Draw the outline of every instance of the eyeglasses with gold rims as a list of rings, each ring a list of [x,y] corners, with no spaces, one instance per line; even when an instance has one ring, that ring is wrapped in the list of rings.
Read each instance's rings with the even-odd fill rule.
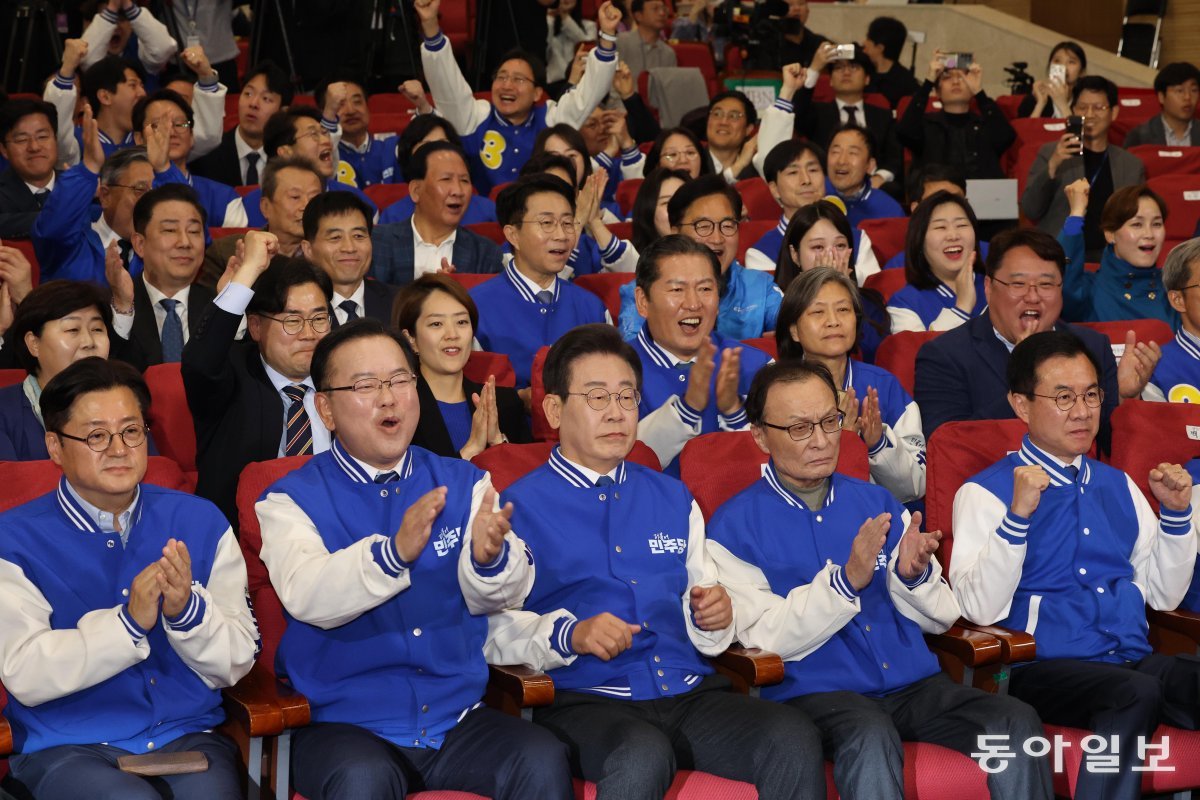
[[[788,426],[778,425],[763,421],[762,425],[766,427],[787,432],[793,441],[802,441],[811,437],[819,424],[822,431],[828,434],[838,433],[843,428],[844,415],[839,412],[823,418],[816,422],[798,422]]]
[[[1047,297],[1062,288],[1062,282],[1048,281],[1029,282],[1025,281],[1005,281],[992,276],[992,281],[1005,287],[1010,295],[1014,297],[1023,297],[1032,287],[1038,296]]]
[[[608,408],[615,397],[620,407],[627,411],[633,411],[637,409],[641,400],[641,394],[638,390],[627,388],[619,392],[609,392],[601,388],[595,388],[586,392],[568,392],[566,396],[580,396],[585,398],[589,407],[597,411],[602,411]]]
[[[1079,393],[1066,389],[1060,391],[1053,395],[1046,395],[1033,393],[1033,396],[1054,400],[1058,408],[1063,411],[1070,411],[1075,407],[1079,399],[1082,398],[1086,407],[1097,408],[1103,404],[1104,394],[1102,389],[1096,388]]]
[[[386,389],[406,389],[415,383],[416,377],[412,372],[401,370],[385,380],[373,377],[362,378],[347,386],[331,387],[321,390],[327,392],[350,391],[362,397],[373,396]]]
[[[265,314],[259,314],[263,318],[280,323],[285,333],[292,335],[298,335],[302,330],[307,322],[315,333],[324,333],[331,329],[331,316],[326,313],[320,313],[308,318],[301,317],[297,315],[290,315],[283,317],[275,317]]]
[[[104,452],[108,450],[114,437],[119,437],[126,447],[133,448],[141,446],[146,442],[149,426],[145,424],[132,424],[115,433],[99,428],[92,431],[85,437],[76,436],[57,431],[57,435],[62,438],[85,443],[94,452]]]

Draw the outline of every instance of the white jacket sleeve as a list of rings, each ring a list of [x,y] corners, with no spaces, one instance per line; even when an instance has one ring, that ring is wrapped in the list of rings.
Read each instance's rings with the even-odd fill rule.
[[[776,262],[763,252],[755,248],[751,248],[746,251],[745,268],[766,271],[774,271],[777,267]]]
[[[759,175],[763,175],[765,159],[772,149],[781,142],[791,139],[793,135],[794,113],[790,102],[778,100],[766,110],[761,117],[758,133],[758,143],[757,150],[752,159],[752,163]]]
[[[490,101],[474,98],[472,89],[463,76],[454,56],[450,42],[440,31],[436,39],[425,41],[420,48],[422,63],[429,88],[438,113],[455,127],[460,136],[467,136],[485,122],[492,111]]]
[[[193,99],[194,128],[193,147],[188,156],[189,161],[195,160],[217,148],[222,141],[227,89],[224,84],[218,83],[207,85],[199,82],[196,86]]]
[[[670,463],[680,453],[687,441],[700,434],[702,423],[701,417],[683,406],[680,396],[671,396],[668,401],[639,421],[638,428],[638,439],[654,450],[662,465]]]
[[[953,506],[954,556],[950,569],[950,581],[965,618],[977,624],[991,625],[1008,616],[1014,594],[1021,578],[1026,550],[1025,539],[1030,521],[1012,514],[1004,502],[977,484],[965,483],[956,494]]]
[[[123,606],[92,611],[81,617],[73,629],[53,629],[49,623],[54,610],[40,591],[15,564],[0,559],[0,682],[22,704],[34,706],[70,695],[103,682],[147,658],[151,649],[144,633],[132,623]]]
[[[78,164],[81,159],[80,145],[75,133],[74,116],[77,97],[77,89],[73,80],[66,80],[56,73],[46,85],[43,94],[43,99],[55,107],[58,119],[57,129],[58,159],[60,164],[64,164],[68,167]]]
[[[493,490],[490,474],[486,473],[472,488],[471,509],[464,533],[458,565],[459,583],[468,608],[474,614],[484,614],[509,609],[519,609],[532,589],[535,578],[533,558],[524,542],[512,531],[506,533],[502,550],[493,565],[476,565],[472,555],[473,527],[487,493]],[[498,493],[493,493],[492,510],[500,509]]]
[[[615,49],[608,50],[598,47],[592,50],[588,57],[587,67],[579,85],[563,94],[557,102],[551,101],[547,102],[546,123],[549,127],[563,122],[576,128],[581,128],[592,112],[609,93],[617,67],[617,57]]]
[[[522,664],[536,670],[547,671],[573,663],[577,657],[576,653],[564,656],[560,651],[569,652],[569,635],[576,621],[575,616],[563,608],[544,614],[521,610],[509,610],[490,615],[488,635],[484,650],[486,660],[492,664]],[[557,648],[551,646],[552,638],[557,632],[568,638]]]
[[[246,567],[239,546],[231,529],[227,529],[220,540],[207,585],[193,584],[192,596],[184,611],[177,620],[162,619],[171,645],[185,663],[211,688],[221,688],[233,685],[250,671],[259,647],[259,632],[249,604]]]
[[[891,599],[900,613],[917,624],[924,633],[944,633],[962,614],[953,592],[942,576],[942,568],[936,556],[931,557],[928,570],[919,583],[910,587],[900,577],[896,569],[899,547],[898,543],[890,556],[887,569],[887,584]],[[910,515],[906,511],[903,515],[903,526],[907,529]]]
[[[138,57],[148,74],[158,74],[178,50],[178,46],[166,26],[158,20],[146,9],[134,3],[128,15],[134,32],[138,37]]]
[[[886,309],[890,319],[892,333],[907,331],[922,332],[926,331],[924,324],[917,313],[911,309],[888,305]]]
[[[861,231],[858,249],[856,253],[854,270],[857,283],[861,288],[867,278],[876,273],[882,271],[869,236],[866,232]]]
[[[411,574],[394,549],[394,537],[375,534],[367,536],[352,545],[332,553],[327,550],[312,520],[286,494],[272,493],[255,505],[262,532],[261,556],[283,607],[298,620],[325,629],[331,629],[347,623],[407,589],[411,583]]]
[[[720,584],[720,575],[706,536],[704,517],[697,503],[693,499],[689,517],[689,538],[686,557],[686,568],[688,575],[688,583],[682,598],[682,610],[690,639],[695,647],[705,656],[715,656],[725,651],[734,641],[737,628],[738,606],[733,602],[733,620],[728,627],[715,631],[706,631],[697,627],[693,621],[690,593],[694,586],[709,587]]]
[[[1126,476],[1129,490],[1138,519],[1140,533],[1135,543],[1131,559],[1134,569],[1134,579],[1141,590],[1147,604],[1157,610],[1174,610],[1182,601],[1190,585],[1195,565],[1197,548],[1191,508],[1181,513],[1162,508],[1157,519],[1145,497],[1131,478]]]
[[[893,425],[884,424],[883,438],[875,451],[869,453],[870,473],[875,482],[887,489],[903,504],[924,496],[926,485],[926,448],[919,407],[911,401]]]
[[[82,34],[80,38],[87,43],[88,47],[86,54],[79,63],[79,70],[85,70],[101,60],[108,55],[108,48],[119,19],[119,15],[102,6]]]

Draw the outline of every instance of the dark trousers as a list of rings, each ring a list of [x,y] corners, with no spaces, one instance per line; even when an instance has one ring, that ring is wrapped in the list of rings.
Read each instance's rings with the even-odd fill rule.
[[[1021,754],[1018,743],[1042,733],[1042,724],[1033,708],[1013,698],[995,695],[955,683],[940,672],[884,697],[869,697],[853,692],[832,692],[804,695],[786,702],[809,716],[822,733],[825,757],[833,762],[835,783],[842,797],[882,800],[904,800],[902,740],[934,743],[968,755],[979,750],[978,737],[985,734],[1006,734],[1017,746],[1018,757],[1007,763],[1005,770],[987,776],[993,800],[1048,800],[1053,796],[1050,769],[1046,761]]]
[[[83,797],[92,800],[240,800],[243,796],[244,781],[236,745],[224,736],[214,733],[195,733],[186,735],[158,748],[154,752],[200,751],[207,756],[210,765],[206,771],[192,774],[147,778],[119,771],[116,766],[118,757],[131,753],[108,745],[63,745],[33,753],[10,756],[9,761],[12,778],[38,800],[78,800]]]
[[[760,800],[806,799],[825,796],[825,780],[819,733],[807,717],[785,706],[729,692],[726,679],[711,675],[691,691],[674,697],[642,701],[630,701],[577,692],[559,691],[552,706],[534,710],[534,721],[553,732],[569,746],[573,772],[597,784],[597,800],[663,800],[677,769],[694,769],[756,785]]]
[[[498,800],[574,800],[565,747],[552,736],[526,721],[485,707],[472,711],[448,733],[440,749],[399,747],[358,726],[338,723],[315,724],[294,733],[292,767],[294,789],[310,800],[401,800],[411,793],[424,790],[453,790],[476,793]]]
[[[1081,767],[1076,797],[1104,800],[1131,799],[1140,797],[1141,772],[1133,772],[1132,767],[1139,764],[1137,742],[1139,736],[1148,740],[1160,722],[1195,731],[1200,720],[1200,659],[1189,656],[1169,656],[1154,654],[1138,662],[1122,665],[1064,659],[1039,662],[1015,668],[1010,677],[1010,694],[1030,704],[1046,723],[1089,729],[1111,741],[1112,736],[1117,736],[1120,768],[1116,774],[1095,773]]]

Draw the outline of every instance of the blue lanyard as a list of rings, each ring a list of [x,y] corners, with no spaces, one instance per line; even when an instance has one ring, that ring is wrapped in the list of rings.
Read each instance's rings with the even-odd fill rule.
[[[1089,180],[1089,188],[1092,187],[1106,166],[1108,159],[1108,153],[1106,148],[1100,164]]]

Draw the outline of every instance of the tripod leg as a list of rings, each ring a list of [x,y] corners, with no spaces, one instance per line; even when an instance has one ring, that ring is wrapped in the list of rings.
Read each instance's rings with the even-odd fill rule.
[[[34,26],[35,28],[32,9],[29,14],[26,18],[26,28],[25,39],[21,61],[21,66],[18,79],[18,87],[25,88],[29,62],[31,55]]]
[[[3,84],[5,87],[10,86],[9,81],[13,64],[12,59],[17,56],[15,48],[17,36],[17,27],[18,19],[15,13],[14,13],[9,34],[7,47],[4,58],[4,67]],[[18,85],[18,89],[22,88]]]
[[[294,86],[297,90],[301,89],[301,82],[296,68],[296,64],[294,59],[289,35],[286,26],[286,19],[283,12],[281,0],[274,0],[274,6],[280,26],[280,31],[284,47],[286,60],[292,82]]]

